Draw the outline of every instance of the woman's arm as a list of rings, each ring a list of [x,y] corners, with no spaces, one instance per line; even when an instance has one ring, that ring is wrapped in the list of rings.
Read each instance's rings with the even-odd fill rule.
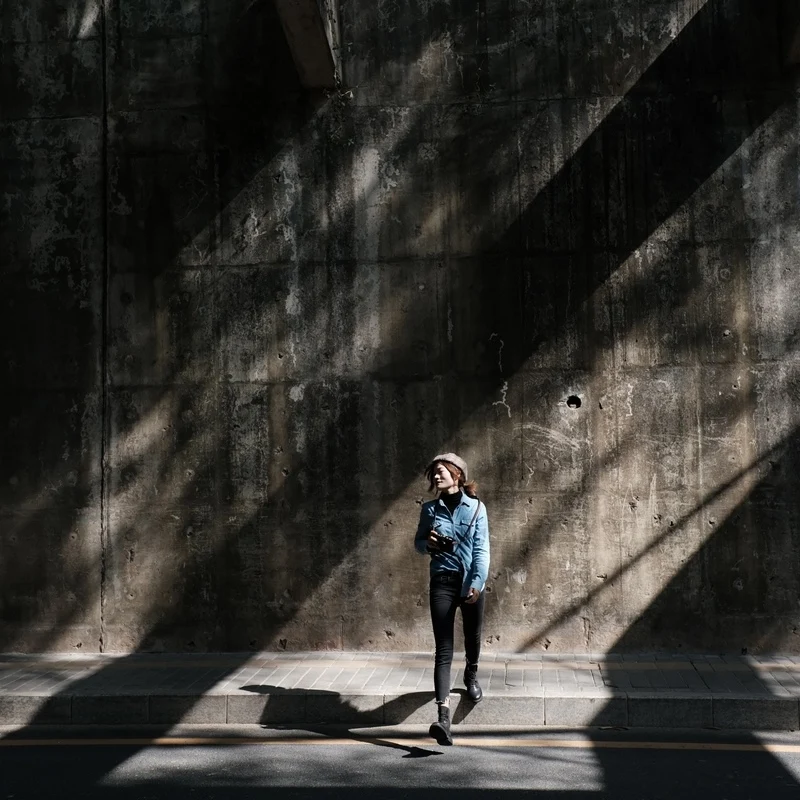
[[[433,526],[434,516],[433,505],[427,506],[424,503],[421,509],[419,522],[414,542],[415,548],[420,554],[427,554],[428,538]]]
[[[482,592],[484,588],[488,575],[490,560],[490,552],[488,518],[485,505],[481,503],[481,508],[478,513],[473,541],[472,564],[470,575],[470,587]]]

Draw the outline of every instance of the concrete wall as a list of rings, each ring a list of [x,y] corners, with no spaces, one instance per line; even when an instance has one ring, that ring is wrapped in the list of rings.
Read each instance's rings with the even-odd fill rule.
[[[493,552],[485,634],[487,649],[800,650],[800,437],[800,235],[797,83],[783,62],[794,39],[774,0],[440,0],[341,0],[343,92],[320,102],[302,92],[271,0],[35,0],[0,6],[0,298],[3,328],[0,443],[0,649],[109,651],[340,648],[429,649],[426,564],[410,547],[425,487],[419,474],[432,454],[452,447],[469,461],[489,509]]]

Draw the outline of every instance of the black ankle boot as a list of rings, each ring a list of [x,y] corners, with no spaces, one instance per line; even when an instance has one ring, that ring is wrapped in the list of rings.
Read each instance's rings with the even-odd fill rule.
[[[482,690],[477,679],[477,664],[467,664],[464,673],[464,681],[469,699],[474,703],[480,702],[483,696]]]
[[[453,741],[451,733],[451,725],[450,720],[449,707],[441,703],[438,704],[438,720],[431,725],[429,731],[431,737],[435,739],[439,745],[452,745]]]

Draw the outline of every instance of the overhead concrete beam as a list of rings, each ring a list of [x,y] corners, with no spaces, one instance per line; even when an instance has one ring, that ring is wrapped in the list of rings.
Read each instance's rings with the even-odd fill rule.
[[[795,65],[800,64],[800,24],[795,29],[795,30],[788,49],[787,56],[787,63]]]
[[[800,2],[797,0],[784,0],[782,12],[782,28],[783,46],[786,63],[796,65],[800,65]]]
[[[335,89],[339,84],[338,41],[338,15],[337,0],[274,0],[302,85],[311,89]]]

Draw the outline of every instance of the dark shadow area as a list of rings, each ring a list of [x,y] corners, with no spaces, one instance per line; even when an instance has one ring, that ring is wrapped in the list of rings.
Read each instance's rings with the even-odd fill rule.
[[[698,611],[686,602],[687,598],[698,598],[699,593],[706,593],[706,602],[713,602],[716,595],[714,585],[720,580],[725,581],[729,577],[724,570],[711,580],[720,565],[716,562],[699,568],[706,560],[706,549],[726,528],[736,533],[737,522],[750,517],[752,499],[757,497],[758,488],[691,558],[690,564],[675,577],[685,592],[679,595],[672,581],[664,590],[668,597],[659,596],[635,625],[650,625],[661,634],[646,646],[643,632],[628,640],[627,635],[615,644],[614,652],[640,652],[644,649],[667,652],[712,652],[735,652],[738,648],[731,647],[723,630],[709,630],[707,618],[694,616]],[[598,596],[621,580],[657,549],[669,546],[671,537],[678,537],[687,526],[703,521],[711,527],[717,526],[716,514],[710,508],[729,493],[741,492],[741,487],[761,473],[780,472],[780,462],[787,452],[791,452],[790,443],[782,442],[765,452],[754,462],[717,487],[703,502],[682,516],[667,520],[663,531],[618,570],[606,576],[604,581],[594,591],[579,599],[535,632],[521,647],[520,651],[539,645],[554,628],[576,614]],[[673,639],[663,639],[671,633],[663,619],[659,621],[661,613],[671,613],[671,623],[688,623],[694,617],[693,635],[688,637],[680,626],[672,630]],[[767,530],[762,540],[768,540],[773,530],[781,537],[791,528],[792,519],[789,513],[780,525]],[[784,510],[792,504],[786,504],[784,492],[780,491],[780,498],[772,497],[771,505]],[[759,649],[770,650],[769,637],[763,640],[764,632],[759,625],[758,633]],[[776,488],[773,480],[767,479],[758,485],[768,491]],[[735,535],[724,546],[738,549],[740,538]],[[748,558],[750,569],[759,564],[759,554]],[[793,487],[789,487],[789,498],[794,496]],[[732,570],[738,571],[740,562]],[[737,590],[739,585],[734,577]]]
[[[797,73],[781,64],[779,3],[756,6],[739,2],[707,2],[558,172],[536,195],[504,237],[485,245],[488,250],[523,254],[521,283],[510,289],[500,281],[482,291],[487,307],[499,310],[481,329],[484,342],[498,330],[505,344],[502,361],[504,374],[554,368],[561,349],[548,350],[555,341],[571,340],[568,367],[600,374],[625,367],[629,352],[611,347],[639,330],[630,365],[656,368],[696,362],[702,385],[685,388],[696,394],[699,412],[710,433],[730,430],[759,403],[752,385],[712,393],[709,385],[726,366],[747,369],[751,360],[739,354],[757,349],[752,333],[727,325],[735,312],[730,289],[723,287],[703,302],[693,299],[708,281],[709,266],[698,255],[705,248],[719,251],[721,265],[750,276],[753,238],[758,235],[758,222],[747,217],[743,187],[738,179],[726,181],[714,208],[699,196],[701,187],[727,164],[763,125],[795,98]],[[653,469],[662,483],[684,493],[692,512],[665,514],[663,535],[614,573],[601,570],[604,583],[544,625],[537,625],[522,649],[541,644],[546,634],[632,569],[639,557],[666,548],[685,523],[703,515],[706,507],[730,490],[736,490],[788,444],[782,442],[735,461],[746,465],[733,481],[712,488],[693,505],[694,491],[668,472],[672,465]],[[656,404],[645,431],[618,424],[617,438],[594,470],[587,471],[557,503],[565,516],[587,495],[598,474],[620,463],[637,447],[656,464],[669,456],[670,441],[688,433],[661,428]],[[648,241],[643,270],[621,288],[622,303],[604,284],[614,285],[615,273]],[[547,531],[537,525],[503,566],[514,569],[530,563],[530,555]],[[641,628],[642,636],[622,639],[620,645],[629,650],[671,648],[661,636],[649,641]],[[524,393],[538,399],[538,384],[549,379],[536,375],[525,381]],[[733,621],[729,617],[718,621],[714,647],[725,649],[723,629]],[[625,475],[635,497],[646,496],[648,487],[637,483],[638,475]],[[502,296],[518,297],[522,297],[522,312],[502,303]],[[792,216],[787,207],[778,207],[773,221],[776,226]],[[773,605],[771,614],[791,615],[793,604]],[[681,632],[678,591],[674,595],[676,632]],[[739,549],[746,548],[747,535],[742,527],[737,535]],[[660,453],[645,434],[664,438]],[[709,616],[699,612],[695,618],[699,633]],[[754,592],[764,589],[763,578],[749,585]],[[694,610],[699,596],[696,585],[689,602]],[[752,557],[749,567],[756,572],[763,563]],[[749,601],[736,590],[743,611]],[[611,389],[612,403],[623,400]],[[714,455],[711,466],[725,463]],[[676,312],[685,301],[685,314]]]
[[[359,735],[352,728],[364,727],[369,728],[386,724],[386,719],[394,720],[401,716],[408,716],[415,710],[425,705],[431,705],[432,696],[430,692],[407,693],[368,711],[360,710],[338,692],[322,690],[305,689],[289,690],[279,687],[263,684],[240,686],[241,690],[268,696],[269,700],[262,716],[261,723],[265,728],[299,730],[330,736],[343,737],[351,740],[404,751],[404,758],[422,758],[434,755],[443,755],[440,750],[406,746],[377,737]],[[285,717],[287,708],[295,706],[302,718],[319,717],[319,724],[294,724],[278,725],[271,707],[274,702],[278,707],[278,714]]]
[[[800,508],[797,501],[800,488],[800,438],[796,432],[786,441],[765,453],[755,474],[759,478],[744,502],[734,508],[726,519],[719,520],[713,512],[701,514],[702,524],[711,532],[706,542],[694,553],[688,553],[683,566],[648,608],[617,642],[614,650],[635,651],[645,646],[665,651],[684,652],[772,653],[791,635],[800,635],[799,623],[785,613],[797,604],[800,588],[794,569],[800,550]],[[731,629],[736,629],[739,640],[731,635]]]
[[[539,189],[525,180],[535,164],[552,162],[549,154],[522,151],[520,164],[522,213],[500,237],[481,241],[481,255],[523,259],[507,272],[492,272],[490,260],[480,282],[481,316],[469,318],[476,347],[489,341],[492,334],[503,340],[502,371],[506,375],[543,366],[536,357],[543,345],[555,343],[568,334],[573,340],[565,367],[595,369],[608,336],[621,340],[633,326],[651,318],[659,322],[658,283],[666,280],[685,299],[697,288],[702,273],[681,254],[682,246],[729,239],[732,251],[756,234],[742,209],[741,186],[731,185],[717,209],[694,208],[692,197],[778,109],[794,99],[797,72],[781,65],[778,4],[774,0],[757,6],[750,0],[708,0],[585,141]],[[635,251],[661,228],[668,263],[631,290],[629,313],[605,323],[607,297],[595,308],[591,297]],[[700,358],[712,349],[702,319],[695,320],[699,329],[669,339],[661,363],[683,363],[689,351],[699,348]],[[716,361],[733,359],[745,332],[735,332],[723,342],[717,341]],[[690,239],[683,239],[681,212],[699,218]],[[497,376],[496,350],[486,352],[485,372]],[[538,122],[568,129],[572,120],[544,116]],[[701,225],[703,214],[714,217],[716,226]],[[721,337],[721,331],[710,331],[711,338]],[[566,149],[569,143],[566,139],[557,144]],[[558,106],[551,113],[562,114]]]
[[[244,301],[266,315],[285,289],[273,274],[241,281],[216,271],[217,258],[236,258],[237,241],[226,228],[225,209],[307,125],[312,137],[319,100],[302,93],[272,0],[234,3],[202,3],[205,17],[133,16],[130,8],[111,3],[98,19],[94,43],[98,79],[105,72],[104,94],[90,110],[100,117],[85,123],[94,135],[88,146],[53,122],[23,120],[5,125],[0,150],[0,195],[34,196],[59,177],[57,223],[85,236],[66,236],[53,253],[26,252],[20,244],[31,233],[20,204],[6,203],[0,210],[2,273],[4,390],[0,504],[13,511],[4,519],[0,571],[0,651],[24,636],[29,649],[96,650],[99,631],[101,650],[123,648],[133,639],[135,651],[107,670],[135,672],[141,653],[170,650],[234,652],[225,668],[199,667],[188,679],[200,693],[246,662],[327,575],[313,555],[318,527],[293,539],[292,511],[301,486],[266,492],[266,479],[243,486],[237,430],[249,413],[251,424],[280,424],[279,397],[266,386],[243,398],[224,384],[225,364],[212,349],[224,319],[242,314]],[[325,412],[318,439],[308,436],[307,447],[353,473],[356,458],[349,443],[357,420],[332,392],[315,398]],[[252,578],[252,561],[271,549],[274,559],[258,572],[268,592],[288,542],[299,559],[295,597],[275,604],[268,621],[261,615],[265,601]],[[353,521],[344,519],[331,537],[327,563],[335,564],[353,544]],[[108,676],[103,668],[68,688],[66,694],[102,695]],[[57,718],[63,697],[57,694],[40,709],[28,730]],[[126,605],[145,603],[145,631],[126,630]],[[35,7],[32,16],[54,26],[66,10]],[[81,782],[87,786],[111,769],[108,763],[86,769]],[[75,621],[98,601],[99,618],[81,627]],[[95,4],[71,2],[69,17],[82,18]],[[346,485],[342,473],[330,469],[331,493]],[[249,602],[259,627],[255,632],[243,621]],[[37,281],[37,256],[54,272]],[[282,475],[277,460],[254,467]],[[68,41],[63,48],[80,58],[82,44]],[[5,17],[4,37],[19,29]],[[147,434],[148,419],[160,426],[156,435]],[[31,128],[42,141],[23,142]],[[275,184],[271,173],[261,177],[267,188]],[[285,542],[271,536],[281,526]]]
[[[253,244],[270,214],[248,220],[247,192],[272,196],[284,177],[262,170],[299,135],[349,137],[350,118],[338,129],[334,101],[327,121],[300,92],[271,2],[246,4],[235,24],[204,29],[209,48],[196,66],[209,89],[186,115],[148,106],[148,84],[125,88],[125,75],[140,75],[154,38],[142,37],[128,65],[115,61],[114,37],[109,34],[110,182],[107,200],[107,264],[91,276],[89,294],[104,293],[102,320],[83,310],[63,315],[61,286],[41,302],[27,276],[2,275],[14,312],[7,314],[3,356],[14,391],[4,396],[4,452],[13,453],[0,472],[10,508],[30,504],[8,535],[24,540],[39,536],[48,517],[54,520],[40,553],[65,551],[65,563],[87,563],[67,550],[79,514],[104,514],[103,560],[90,575],[75,569],[66,580],[55,566],[33,569],[22,553],[2,562],[3,609],[10,640],[26,623],[43,618],[41,602],[56,609],[39,639],[46,650],[110,572],[126,576],[102,602],[100,632],[114,632],[113,647],[136,641],[139,650],[257,650],[277,632],[355,551],[391,496],[372,495],[353,480],[363,465],[362,441],[395,413],[368,398],[369,381],[401,378],[397,394],[409,410],[416,400],[407,371],[435,372],[415,344],[394,347],[388,364],[309,390],[295,409],[280,365],[296,357],[324,365],[348,354],[270,352],[273,384],[242,389],[240,377],[258,369],[257,354],[216,353],[214,344],[240,324],[242,340],[256,330],[268,349],[288,338],[271,326],[271,311],[292,299],[293,267],[248,269],[275,256]],[[593,366],[602,340],[586,308],[596,291],[643,242],[672,218],[751,135],[794,94],[794,81],[779,69],[774,3],[710,0],[542,190],[521,188],[526,210],[498,236],[485,237],[476,248],[475,280],[456,283],[451,303],[475,350],[454,356],[442,396],[457,393],[463,374],[479,380],[460,400],[459,421],[496,396],[504,378],[536,363],[537,352],[577,324],[576,370]],[[304,251],[313,275],[299,277],[299,290],[321,300],[308,314],[330,340],[355,329],[354,308],[330,311],[337,288],[359,283],[356,201],[337,198],[334,184],[328,201],[341,210],[328,240],[288,242],[284,262]],[[708,609],[741,611],[746,600],[769,615],[792,594],[770,595],[761,579],[747,571],[742,590],[724,583],[758,525],[773,523],[775,487],[764,485],[743,517],[686,574],[707,570],[711,588],[694,599],[689,637],[700,634]],[[623,797],[645,769],[675,796],[700,796],[730,785],[705,767],[679,775],[649,754],[638,757],[635,772],[624,753],[598,754],[608,796]],[[435,412],[420,426],[417,411],[405,410],[417,438],[397,459],[391,485],[407,485],[434,442],[459,436],[452,420]],[[678,582],[619,643],[633,645],[686,620]],[[40,435],[39,424],[54,408],[43,401],[37,362],[68,365],[57,432]],[[797,785],[775,760],[767,756],[754,777],[743,778],[742,798],[770,786],[770,797]],[[82,765],[79,780],[86,796],[133,751],[120,748]],[[173,428],[150,433],[131,460],[110,445],[141,436],[153,411],[166,403],[172,410]],[[303,419],[318,421],[305,435],[304,484],[281,454]],[[125,601],[156,591],[145,631],[125,631]],[[301,179],[313,180],[313,168],[343,172],[350,153],[345,144],[336,153],[320,150]],[[263,430],[264,463],[250,465],[239,430]],[[645,300],[609,327],[619,337],[653,312]],[[297,515],[311,488],[322,514],[315,521]],[[295,207],[297,229],[314,230],[313,206]],[[320,646],[340,646],[342,631],[318,631]],[[175,795],[179,784],[148,785],[148,796]],[[293,797],[338,796],[336,789],[292,790]],[[102,684],[102,671],[69,690],[87,692]],[[783,540],[779,536],[763,545],[770,558],[780,558]],[[508,134],[488,131],[476,140],[485,148]],[[0,172],[0,195],[17,176],[10,167]],[[142,789],[103,788],[103,794],[141,796]],[[219,796],[247,795],[250,789],[224,785]],[[170,330],[168,354],[156,336],[160,324]],[[180,575],[168,589],[151,585],[161,576]],[[65,446],[73,454],[66,474],[58,469]],[[550,792],[560,798],[599,796],[594,792]],[[743,344],[736,334],[723,344],[729,355]],[[501,369],[497,351],[485,346],[494,337],[503,341]],[[790,487],[779,491],[784,505],[796,502]],[[688,273],[681,290],[691,293],[697,273]],[[198,685],[212,686],[221,675],[205,674]],[[53,710],[47,704],[26,735]],[[58,764],[64,780],[76,765]],[[27,791],[45,779],[37,769]],[[357,569],[346,576],[355,590]],[[159,543],[149,563],[143,554]],[[88,440],[94,456],[82,456]]]

